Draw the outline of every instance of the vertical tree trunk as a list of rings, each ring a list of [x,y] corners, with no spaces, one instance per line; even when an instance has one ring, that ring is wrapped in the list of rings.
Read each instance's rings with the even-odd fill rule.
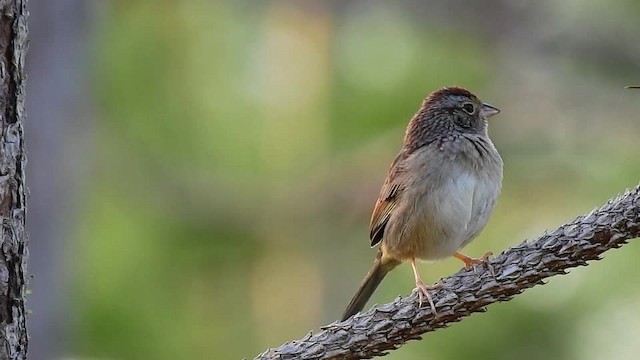
[[[25,89],[24,61],[25,57],[27,36],[25,0],[0,0],[0,218],[2,225],[0,232],[0,359],[26,359],[27,343],[25,300],[25,270],[27,254],[25,225],[26,203],[24,136],[23,132]]]

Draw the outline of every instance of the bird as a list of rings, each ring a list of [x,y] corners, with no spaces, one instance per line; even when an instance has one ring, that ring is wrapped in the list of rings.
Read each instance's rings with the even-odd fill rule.
[[[483,102],[468,89],[452,86],[438,89],[430,94],[423,100],[419,109],[411,119],[406,129],[402,148],[391,164],[372,213],[370,224],[370,245],[379,247],[374,263],[342,316],[343,321],[362,310],[386,274],[404,262],[409,262],[412,267],[420,307],[426,297],[434,314],[436,309],[429,291],[443,285],[425,285],[420,275],[416,264],[418,260],[429,261],[439,260],[452,256],[464,262],[465,269],[470,269],[485,262],[493,253],[488,252],[478,259],[461,254],[460,250],[476,238],[487,223],[501,191],[503,174],[503,161],[488,134],[488,119],[500,112],[498,108]]]

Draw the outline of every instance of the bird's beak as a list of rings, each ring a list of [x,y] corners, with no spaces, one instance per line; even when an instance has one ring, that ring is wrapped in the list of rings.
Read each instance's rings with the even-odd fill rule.
[[[484,118],[488,118],[499,113],[500,111],[499,109],[493,106],[486,103],[483,103],[481,108],[480,113]]]
[[[625,88],[630,89],[640,89],[640,85],[628,85],[630,86],[626,86]]]

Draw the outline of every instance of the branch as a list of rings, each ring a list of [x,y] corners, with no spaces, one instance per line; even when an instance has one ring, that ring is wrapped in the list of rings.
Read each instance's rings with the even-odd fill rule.
[[[445,287],[431,292],[437,309],[436,318],[428,306],[418,309],[416,293],[404,298],[399,297],[392,302],[372,309],[342,322],[335,322],[324,327],[315,335],[309,334],[302,339],[289,342],[277,348],[267,350],[255,358],[260,360],[277,359],[362,359],[385,355],[387,350],[397,349],[409,340],[420,339],[421,334],[443,328],[475,312],[484,312],[486,305],[507,300],[531,287],[544,284],[543,279],[566,273],[566,269],[586,265],[588,260],[601,260],[600,254],[623,245],[629,240],[640,236],[640,184],[631,191],[627,190],[623,195],[609,201],[603,206],[531,241],[526,241],[506,251],[473,270],[463,270],[440,281]]]

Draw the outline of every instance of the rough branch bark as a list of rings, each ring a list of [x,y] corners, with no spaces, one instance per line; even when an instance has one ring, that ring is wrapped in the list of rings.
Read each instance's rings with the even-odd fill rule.
[[[485,306],[500,301],[508,301],[514,296],[536,285],[543,285],[542,279],[565,273],[566,269],[586,265],[588,260],[599,260],[601,254],[607,250],[620,247],[630,239],[640,237],[640,184],[631,191],[627,190],[623,195],[609,201],[603,206],[531,241],[526,241],[513,247],[474,270],[463,270],[443,280],[444,289],[435,290],[432,294],[438,314],[435,318],[429,307],[417,308],[417,294],[403,298],[399,297],[391,303],[380,306],[342,322],[335,322],[326,326],[318,333],[285,344],[277,348],[267,350],[255,358],[260,360],[273,359],[361,359],[384,355],[386,350],[396,349],[409,340],[419,339],[421,334],[442,328],[475,312],[485,311]]]
[[[0,5],[0,219],[1,223],[0,234],[0,359],[26,359],[27,341],[25,302],[25,267],[27,255],[25,225],[26,205],[25,168],[26,160],[25,156],[23,131],[25,88],[24,61],[26,49],[26,17],[25,2],[21,0],[1,0]]]

